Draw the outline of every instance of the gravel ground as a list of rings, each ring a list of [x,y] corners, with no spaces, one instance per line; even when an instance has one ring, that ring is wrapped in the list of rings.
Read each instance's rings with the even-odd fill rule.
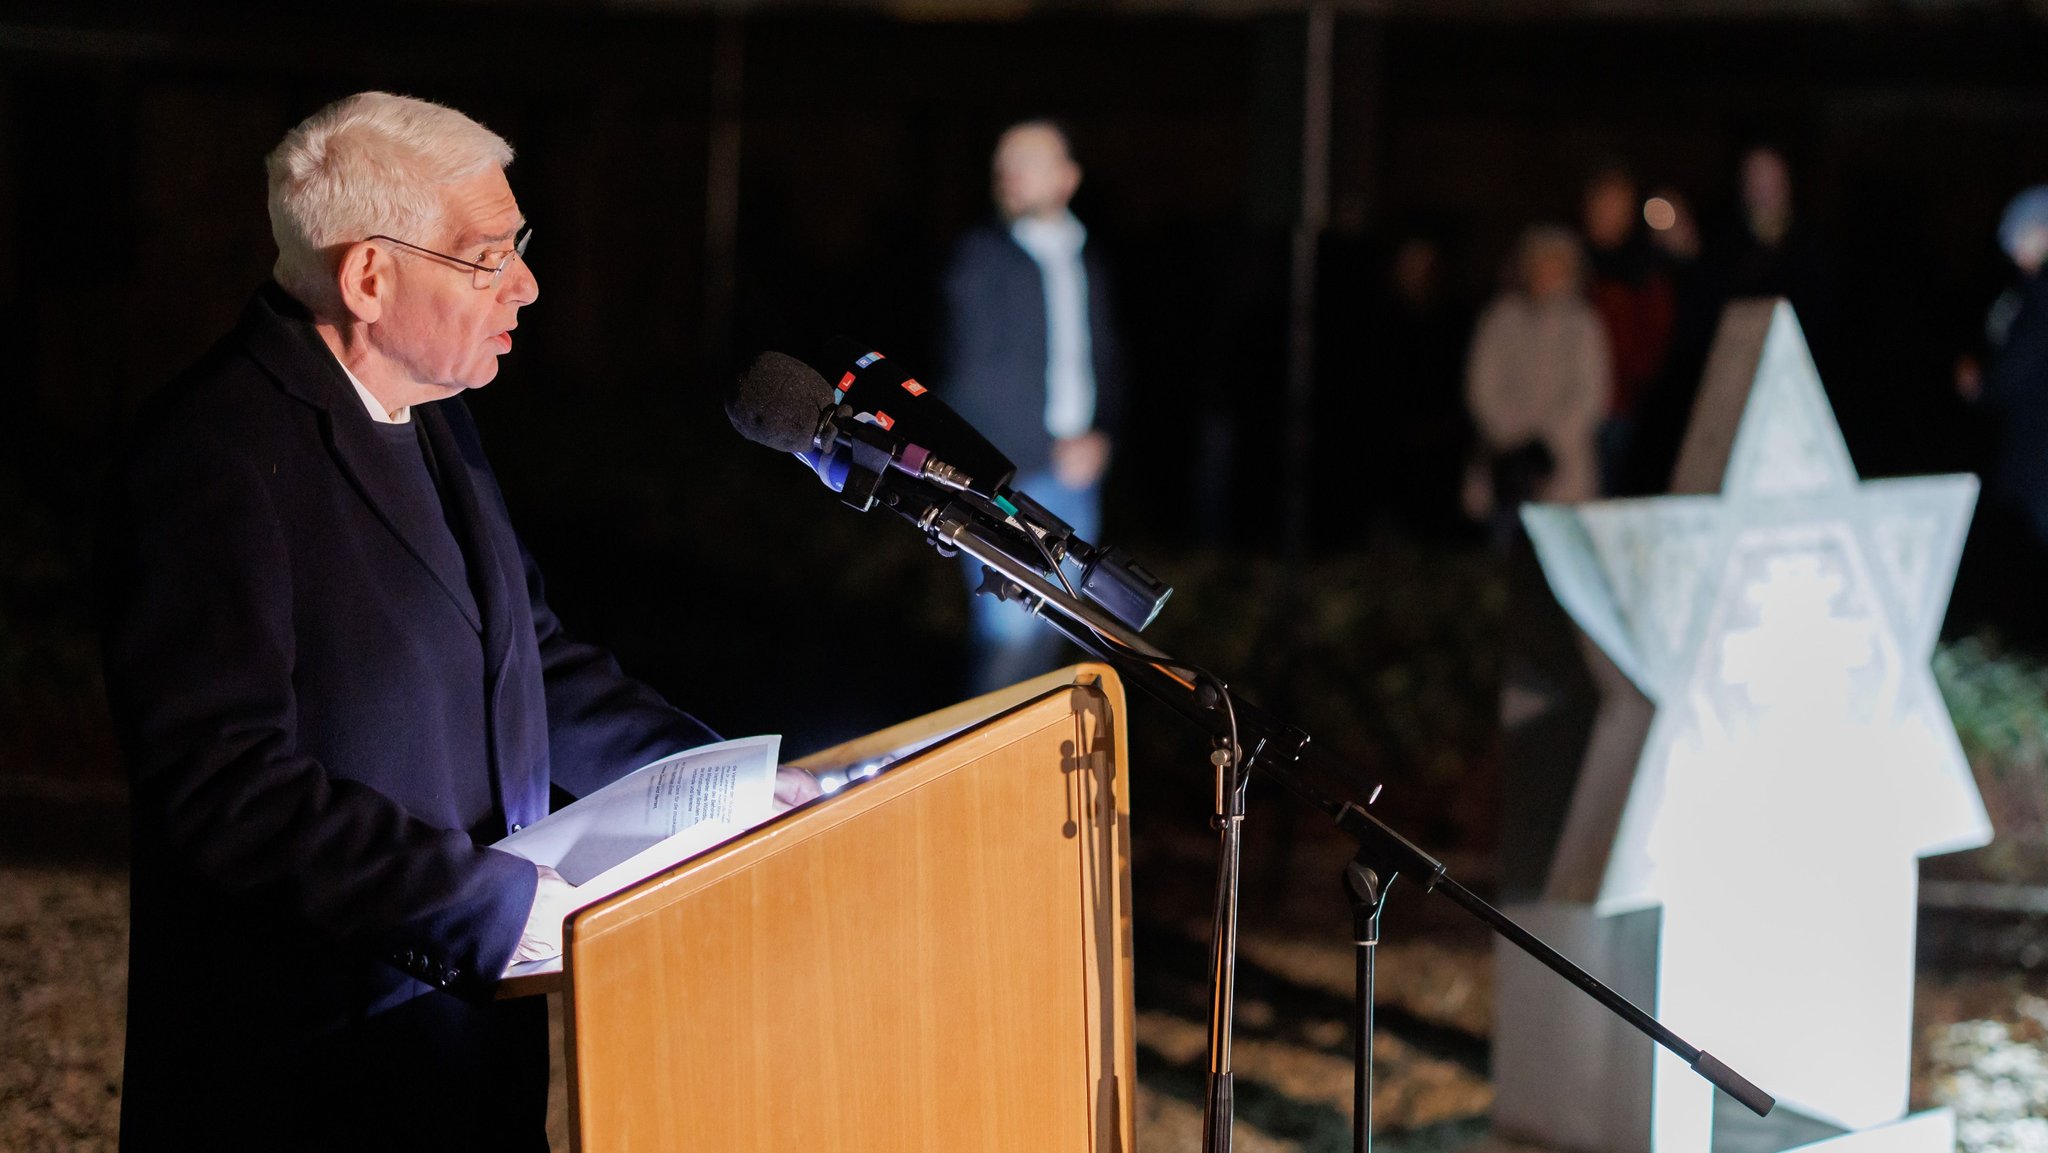
[[[125,1013],[127,926],[127,880],[125,871],[0,868],[0,1041],[0,1148],[21,1153],[84,1153],[115,1148]]]
[[[0,866],[0,1148],[15,1153],[81,1153],[113,1149],[118,1112],[126,939],[126,873],[108,868]],[[1380,1025],[1374,1106],[1383,1149],[1401,1153],[1510,1148],[1485,1136],[1492,1089],[1484,1074],[1484,1040],[1491,1009],[1491,973],[1483,937],[1426,923],[1383,948],[1379,977]],[[1239,1113],[1236,1147],[1246,1153],[1348,1149],[1350,949],[1341,941],[1309,942],[1254,926],[1242,941],[1238,1035]],[[1915,1104],[1955,1106],[1964,1153],[2048,1153],[2048,976],[2001,972],[1923,973],[1918,994]],[[1154,1151],[1195,1148],[1201,1127],[1203,933],[1195,925],[1145,926],[1139,932],[1139,1148]],[[566,1150],[560,1083],[550,1104],[555,1149]]]

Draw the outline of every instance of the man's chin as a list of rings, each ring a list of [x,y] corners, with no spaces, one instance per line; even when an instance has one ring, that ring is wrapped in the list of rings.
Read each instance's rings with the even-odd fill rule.
[[[464,376],[453,383],[440,383],[423,386],[432,394],[419,403],[431,403],[449,399],[488,384],[495,374],[476,374]]]
[[[450,396],[457,392],[482,388],[494,381],[499,371],[497,360],[492,358],[473,372],[465,375],[460,385],[450,391]]]

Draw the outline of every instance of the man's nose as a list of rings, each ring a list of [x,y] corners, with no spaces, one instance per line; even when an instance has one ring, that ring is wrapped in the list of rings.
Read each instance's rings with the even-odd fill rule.
[[[504,272],[500,295],[504,302],[520,306],[533,303],[538,297],[538,282],[523,256],[514,257]]]

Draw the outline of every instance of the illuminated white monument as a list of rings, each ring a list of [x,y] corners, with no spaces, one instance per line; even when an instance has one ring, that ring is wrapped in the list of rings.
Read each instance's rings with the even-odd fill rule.
[[[1991,828],[1928,666],[1978,487],[1971,476],[1859,481],[1789,305],[1759,300],[1732,305],[1724,318],[1669,497],[1525,508],[1523,518],[1553,592],[1588,639],[1603,702],[1539,901],[1509,911],[1630,993],[1676,1031],[1774,1094],[1794,1116],[1775,1130],[1716,1128],[1712,1089],[1679,1061],[1603,1020],[1585,1000],[1510,948],[1497,950],[1496,1129],[1557,1145],[1616,1153],[1781,1149],[1832,1136],[1844,1146],[1951,1149],[1953,1120],[1943,1111],[1907,1119],[1918,857],[1986,844]]]

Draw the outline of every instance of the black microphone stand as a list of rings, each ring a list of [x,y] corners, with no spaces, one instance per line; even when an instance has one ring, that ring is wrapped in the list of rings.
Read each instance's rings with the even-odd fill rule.
[[[1446,867],[1354,802],[1329,796],[1315,777],[1356,783],[1356,775],[1295,729],[1236,696],[1224,684],[1161,652],[1124,625],[1077,598],[1039,568],[1014,557],[1015,530],[999,528],[961,502],[951,501],[914,512],[902,508],[941,547],[969,554],[1012,585],[1025,608],[1213,736],[1217,787],[1216,823],[1220,845],[1211,970],[1210,1066],[1203,1138],[1204,1153],[1226,1153],[1231,1147],[1233,1105],[1231,1051],[1240,855],[1246,779],[1254,764],[1331,818],[1359,847],[1344,876],[1354,906],[1359,1024],[1354,1057],[1354,1149],[1369,1150],[1374,954],[1386,891],[1402,873],[1449,899],[1685,1062],[1696,1072],[1762,1117],[1774,1108],[1775,1099],[1706,1051],[1692,1045],[1449,876]],[[1365,792],[1368,805],[1380,791],[1375,784]]]
[[[1203,1153],[1229,1153],[1235,1104],[1232,1047],[1242,836],[1250,764],[1239,745],[1233,716],[1228,732],[1215,734],[1210,760],[1215,776],[1215,801],[1212,825],[1220,838],[1210,961],[1211,989]],[[1138,654],[1153,671],[1173,661],[1124,625],[1077,598],[1032,565],[1006,552],[1003,537],[990,532],[981,518],[962,503],[932,507],[923,523],[936,543],[979,559],[998,579],[992,592],[1013,600],[1090,651],[1102,656],[1117,650]],[[1228,711],[1235,702],[1220,681],[1178,682]],[[1014,550],[1024,529],[1003,534]],[[1042,609],[1050,603],[1065,619],[1044,616]],[[1016,588],[1010,596],[1001,591],[1004,580]]]
[[[1232,740],[1221,740],[1210,755],[1216,778],[1216,803],[1212,824],[1219,836],[1219,861],[1212,929],[1211,976],[1212,997],[1209,1030],[1209,1072],[1205,1094],[1204,1153],[1228,1153],[1234,1108],[1234,1079],[1231,1050],[1235,986],[1242,833],[1250,768]]]
[[[1354,1153],[1369,1153],[1371,1146],[1373,1019],[1375,1003],[1374,986],[1375,964],[1381,914],[1392,875],[1382,880],[1366,861],[1363,849],[1344,870],[1344,888],[1353,910],[1353,937],[1356,950],[1355,1007],[1359,1019],[1354,1026]]]

